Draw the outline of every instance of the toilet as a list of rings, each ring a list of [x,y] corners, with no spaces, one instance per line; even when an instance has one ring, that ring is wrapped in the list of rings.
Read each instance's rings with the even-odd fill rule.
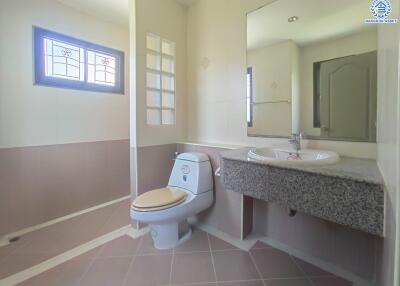
[[[131,216],[132,220],[141,222],[149,225],[152,238],[154,243],[154,247],[158,249],[172,249],[190,238],[192,232],[189,226],[183,234],[180,234],[179,227],[180,224],[187,225],[187,219],[210,207],[213,202],[213,178],[211,164],[208,156],[201,153],[182,153],[177,156],[173,168],[167,187],[146,192],[135,199],[132,204],[131,209]]]

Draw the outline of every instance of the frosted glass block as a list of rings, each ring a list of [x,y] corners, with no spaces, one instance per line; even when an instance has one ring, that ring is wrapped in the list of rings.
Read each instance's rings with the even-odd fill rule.
[[[147,124],[150,125],[160,125],[161,123],[161,110],[155,109],[147,109]]]
[[[174,74],[175,72],[175,60],[173,59],[167,58],[163,58],[162,61],[162,71]]]
[[[174,56],[175,56],[175,43],[164,40],[162,42],[162,53],[167,55]]]
[[[152,53],[147,53],[146,60],[146,64],[147,68],[156,70],[160,70],[160,61],[161,57],[160,55],[150,54]]]
[[[157,36],[152,34],[147,34],[146,41],[146,45],[147,49],[153,50],[159,52],[160,52],[160,41],[161,41],[160,37]]]
[[[175,114],[174,110],[162,110],[162,124],[167,125],[173,125],[175,122]]]
[[[175,78],[173,76],[163,75],[162,76],[162,86],[163,90],[174,91],[175,89]]]
[[[162,106],[166,108],[174,108],[175,106],[175,98],[174,93],[170,93],[164,92],[162,94]]]
[[[161,87],[161,75],[156,73],[151,72],[147,72],[147,76],[146,83],[148,88],[160,89]]]
[[[160,108],[161,106],[160,92],[156,91],[147,90],[147,106],[150,107],[156,107]]]

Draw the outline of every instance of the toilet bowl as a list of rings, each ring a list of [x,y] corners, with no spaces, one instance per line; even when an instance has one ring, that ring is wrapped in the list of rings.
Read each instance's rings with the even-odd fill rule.
[[[149,225],[152,238],[154,243],[154,247],[158,249],[171,249],[189,239],[192,233],[190,227],[182,234],[179,233],[179,224],[186,221],[189,218],[210,207],[213,201],[213,180],[211,164],[207,155],[200,153],[183,153],[177,156],[167,187],[150,191],[138,196],[133,202],[131,208],[131,216],[132,220],[141,222]]]

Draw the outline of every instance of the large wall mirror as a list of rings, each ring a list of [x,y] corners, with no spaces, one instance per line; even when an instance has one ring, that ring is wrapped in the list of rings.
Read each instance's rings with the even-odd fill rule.
[[[249,136],[288,137],[293,133],[304,133],[306,138],[363,142],[376,142],[377,78],[377,24],[365,24],[364,20],[370,18],[370,0],[278,0],[247,15],[247,119]]]

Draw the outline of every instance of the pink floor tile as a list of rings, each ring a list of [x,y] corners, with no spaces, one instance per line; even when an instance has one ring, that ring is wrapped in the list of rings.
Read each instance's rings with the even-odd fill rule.
[[[128,272],[124,286],[146,286],[165,285],[169,284],[170,278],[172,258],[172,254],[166,254],[164,255],[155,255],[139,256],[134,259],[132,264]]]
[[[119,257],[117,258],[103,258],[95,259],[92,263],[87,271],[79,282],[79,285],[86,286],[118,286],[123,284],[125,278],[130,264],[133,258]]]
[[[225,241],[211,235],[209,235],[210,239],[210,246],[212,251],[221,250],[231,250],[238,249],[238,248],[226,242]]]
[[[308,278],[304,278],[294,279],[290,278],[288,279],[283,279],[269,280],[265,280],[265,282],[266,286],[314,286]]]
[[[193,252],[191,253],[183,253],[175,254],[173,258],[172,271],[172,275],[171,280],[172,284],[195,283],[214,282],[216,281],[212,264],[212,260],[211,253],[207,252]]]
[[[304,276],[303,271],[297,266],[289,255],[281,251],[271,248],[267,249],[262,249],[252,250],[251,253],[260,272],[263,278],[267,279],[272,278],[296,278]]]
[[[232,250],[226,251],[213,252],[214,263],[217,277],[217,281],[227,281],[248,280],[259,279],[261,278],[257,271],[255,266],[248,252],[240,250]]]
[[[99,254],[98,257],[102,258],[109,257],[132,257],[135,255],[139,245],[139,239],[133,239],[132,237],[125,235],[110,242],[104,245]]]

